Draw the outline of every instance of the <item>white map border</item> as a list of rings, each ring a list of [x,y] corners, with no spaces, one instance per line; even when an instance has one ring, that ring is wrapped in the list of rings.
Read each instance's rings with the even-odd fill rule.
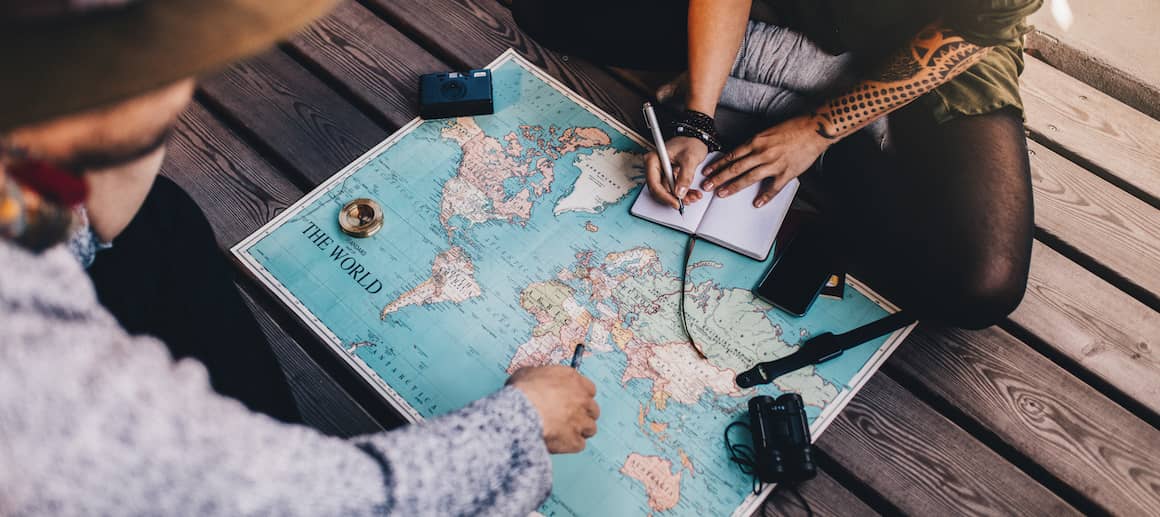
[[[238,261],[249,270],[262,285],[285,304],[322,340],[369,384],[395,409],[411,423],[422,421],[423,417],[360,358],[346,350],[342,341],[264,267],[249,252],[251,247],[299,214],[302,210],[369,163],[419,126],[424,120],[420,117],[416,117],[382,142],[372,148],[250,235],[231,248],[231,252]],[[815,441],[871,376],[904,340],[914,328],[913,324],[893,333],[850,381],[850,388],[845,388],[830,402],[811,426],[811,435]],[[486,67],[491,70],[512,60],[600,119],[645,148],[654,146],[632,129],[608,114],[520,55],[515,49],[509,48]],[[773,489],[774,485],[767,485],[758,495],[750,494],[733,513],[734,517],[749,516],[755,512]],[[889,312],[896,312],[898,308],[849,275],[847,283]]]

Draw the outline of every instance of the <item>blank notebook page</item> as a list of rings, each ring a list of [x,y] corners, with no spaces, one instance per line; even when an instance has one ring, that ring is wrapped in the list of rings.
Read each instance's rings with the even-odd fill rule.
[[[710,201],[714,201],[705,196],[698,202],[686,205],[683,218],[678,210],[654,200],[646,184],[631,209],[631,213],[638,217],[691,234],[697,233],[697,229],[710,205]],[[721,153],[710,153],[702,163],[696,168],[692,184],[693,188],[698,188],[704,178],[702,172],[704,167],[716,159]]]
[[[786,215],[798,188],[800,182],[795,178],[788,183],[771,201],[760,208],[754,208],[753,204],[761,185],[760,181],[727,198],[712,198],[712,209],[707,211],[696,233],[707,240],[757,260],[765,260],[772,246],[777,233]]]

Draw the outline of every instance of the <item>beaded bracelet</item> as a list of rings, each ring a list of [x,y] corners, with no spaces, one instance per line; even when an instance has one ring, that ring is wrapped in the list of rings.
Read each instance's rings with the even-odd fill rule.
[[[683,136],[697,139],[703,142],[708,148],[709,152],[714,152],[721,149],[720,139],[716,129],[714,119],[706,114],[693,110],[686,110],[681,117],[672,123],[671,132],[673,136]]]

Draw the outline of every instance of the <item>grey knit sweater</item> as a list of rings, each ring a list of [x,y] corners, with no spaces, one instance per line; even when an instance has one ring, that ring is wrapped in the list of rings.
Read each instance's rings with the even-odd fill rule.
[[[537,411],[518,390],[508,387],[455,413],[400,430],[345,440],[327,437],[309,428],[278,423],[212,391],[204,367],[194,360],[173,361],[163,344],[149,337],[129,337],[98,303],[89,280],[74,257],[61,247],[36,257],[0,239],[0,515],[431,515],[526,515],[544,500],[550,488],[550,464]]]

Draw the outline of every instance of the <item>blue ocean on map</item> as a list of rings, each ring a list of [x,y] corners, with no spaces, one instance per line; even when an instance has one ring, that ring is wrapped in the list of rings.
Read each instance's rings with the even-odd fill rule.
[[[502,387],[513,365],[566,361],[573,338],[592,343],[580,371],[596,382],[602,413],[597,434],[583,453],[553,457],[553,493],[540,511],[546,515],[719,515],[732,513],[751,493],[751,480],[730,462],[721,434],[728,423],[746,417],[746,400],[758,394],[777,395],[797,384],[739,390],[728,382],[737,371],[690,358],[690,347],[664,323],[675,322],[673,282],[680,278],[687,236],[631,216],[628,209],[638,194],[643,140],[596,111],[520,59],[503,60],[493,70],[496,114],[465,119],[423,121],[343,177],[324,185],[305,204],[292,209],[242,251],[277,290],[324,329],[336,353],[346,354],[366,365],[368,381],[394,393],[420,416],[428,419],[455,410]],[[690,304],[729,337],[747,330],[729,326],[729,318],[757,318],[767,335],[754,345],[787,354],[805,337],[825,331],[843,331],[885,315],[888,310],[851,287],[843,300],[819,299],[806,317],[794,319],[750,298],[748,292],[769,266],[703,242],[696,246],[689,282],[700,294]],[[887,341],[883,337],[802,375],[800,387],[818,401],[807,412],[816,420],[827,406],[847,402],[852,381]],[[371,238],[350,238],[339,229],[336,216],[345,203],[360,196],[377,200],[385,211],[385,227]],[[687,386],[688,379],[703,379],[704,385]]]

